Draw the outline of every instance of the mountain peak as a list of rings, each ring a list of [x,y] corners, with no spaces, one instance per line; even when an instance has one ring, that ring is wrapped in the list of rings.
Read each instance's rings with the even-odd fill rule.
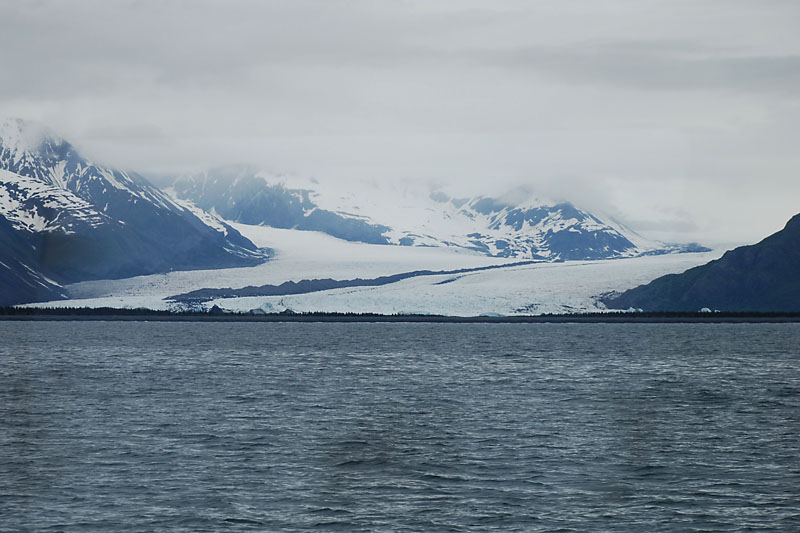
[[[93,163],[81,157],[69,143],[38,123],[13,118],[0,120],[0,220],[4,224],[0,236],[0,249],[21,251],[8,258],[0,255],[0,289],[7,279],[12,285],[30,281],[35,285],[37,279],[20,278],[27,267],[60,284],[91,279],[122,277],[181,269],[252,265],[264,261],[267,255],[233,229],[221,222],[212,221],[207,213],[197,213],[185,205],[179,205],[140,176]],[[9,269],[11,259],[20,262],[19,268]],[[8,301],[0,294],[0,303]]]
[[[12,117],[0,118],[0,146],[11,151],[35,151],[41,146],[43,142],[48,141],[52,144],[61,144],[65,142],[62,138],[58,136],[47,127],[39,122]]]
[[[784,228],[786,230],[792,231],[796,231],[800,230],[800,212],[791,218],[786,224]]]

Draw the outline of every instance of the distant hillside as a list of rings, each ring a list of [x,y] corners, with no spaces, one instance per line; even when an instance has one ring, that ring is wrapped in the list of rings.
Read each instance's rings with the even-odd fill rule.
[[[603,301],[609,308],[618,309],[636,308],[646,311],[695,311],[705,308],[723,311],[800,311],[800,213],[787,223],[784,229],[753,245],[740,247],[727,252],[719,259],[679,274],[663,276],[646,285],[629,290],[615,297],[610,297]]]

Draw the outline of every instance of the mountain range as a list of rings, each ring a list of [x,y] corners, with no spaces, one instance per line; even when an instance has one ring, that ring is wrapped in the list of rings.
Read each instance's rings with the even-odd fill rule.
[[[674,252],[708,250],[698,245],[667,245],[645,239],[612,218],[592,213],[568,203],[538,198],[529,190],[518,188],[500,197],[455,197],[443,190],[414,183],[396,184],[357,182],[344,187],[340,184],[327,184],[319,180],[271,174],[248,167],[216,168],[206,172],[182,176],[171,182],[168,189],[173,196],[189,201],[228,220],[254,225],[320,231],[345,240],[388,245],[454,247],[477,252],[489,256],[556,261],[605,259]]]
[[[66,298],[65,285],[87,280],[114,279],[172,271],[250,266],[269,260],[270,250],[257,247],[227,222],[316,231],[349,241],[392,246],[445,247],[488,256],[540,261],[593,260],[704,250],[700,245],[669,245],[645,239],[613,218],[583,209],[568,202],[544,199],[521,187],[500,196],[459,196],[440,188],[413,182],[325,182],[318,179],[272,174],[245,166],[221,168],[167,179],[163,191],[138,174],[95,163],[78,152],[72,144],[39,125],[13,118],[0,122],[0,306]]]

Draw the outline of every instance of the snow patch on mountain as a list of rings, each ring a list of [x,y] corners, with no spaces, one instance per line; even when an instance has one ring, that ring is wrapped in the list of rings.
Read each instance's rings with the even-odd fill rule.
[[[74,233],[76,225],[84,225],[88,227],[97,227],[108,222],[110,217],[96,211],[92,205],[70,192],[31,178],[0,169],[0,213],[17,228],[32,232],[53,231],[61,231],[68,234]]]
[[[205,224],[226,236],[228,236],[231,226],[226,223],[222,218],[217,215],[213,209],[209,212],[201,209],[195,205],[192,201],[177,198],[172,190],[167,189],[163,192],[170,196],[170,201],[179,207],[191,213],[199,219]]]

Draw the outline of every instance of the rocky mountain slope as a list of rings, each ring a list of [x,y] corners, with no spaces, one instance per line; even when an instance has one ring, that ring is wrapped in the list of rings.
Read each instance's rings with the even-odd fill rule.
[[[608,307],[618,309],[636,308],[646,311],[698,311],[705,308],[722,311],[795,312],[800,310],[800,213],[791,219],[782,230],[753,245],[740,247],[727,252],[719,259],[688,270],[681,274],[674,274],[661,277],[648,284],[627,291],[619,295],[606,298],[605,302]]]

